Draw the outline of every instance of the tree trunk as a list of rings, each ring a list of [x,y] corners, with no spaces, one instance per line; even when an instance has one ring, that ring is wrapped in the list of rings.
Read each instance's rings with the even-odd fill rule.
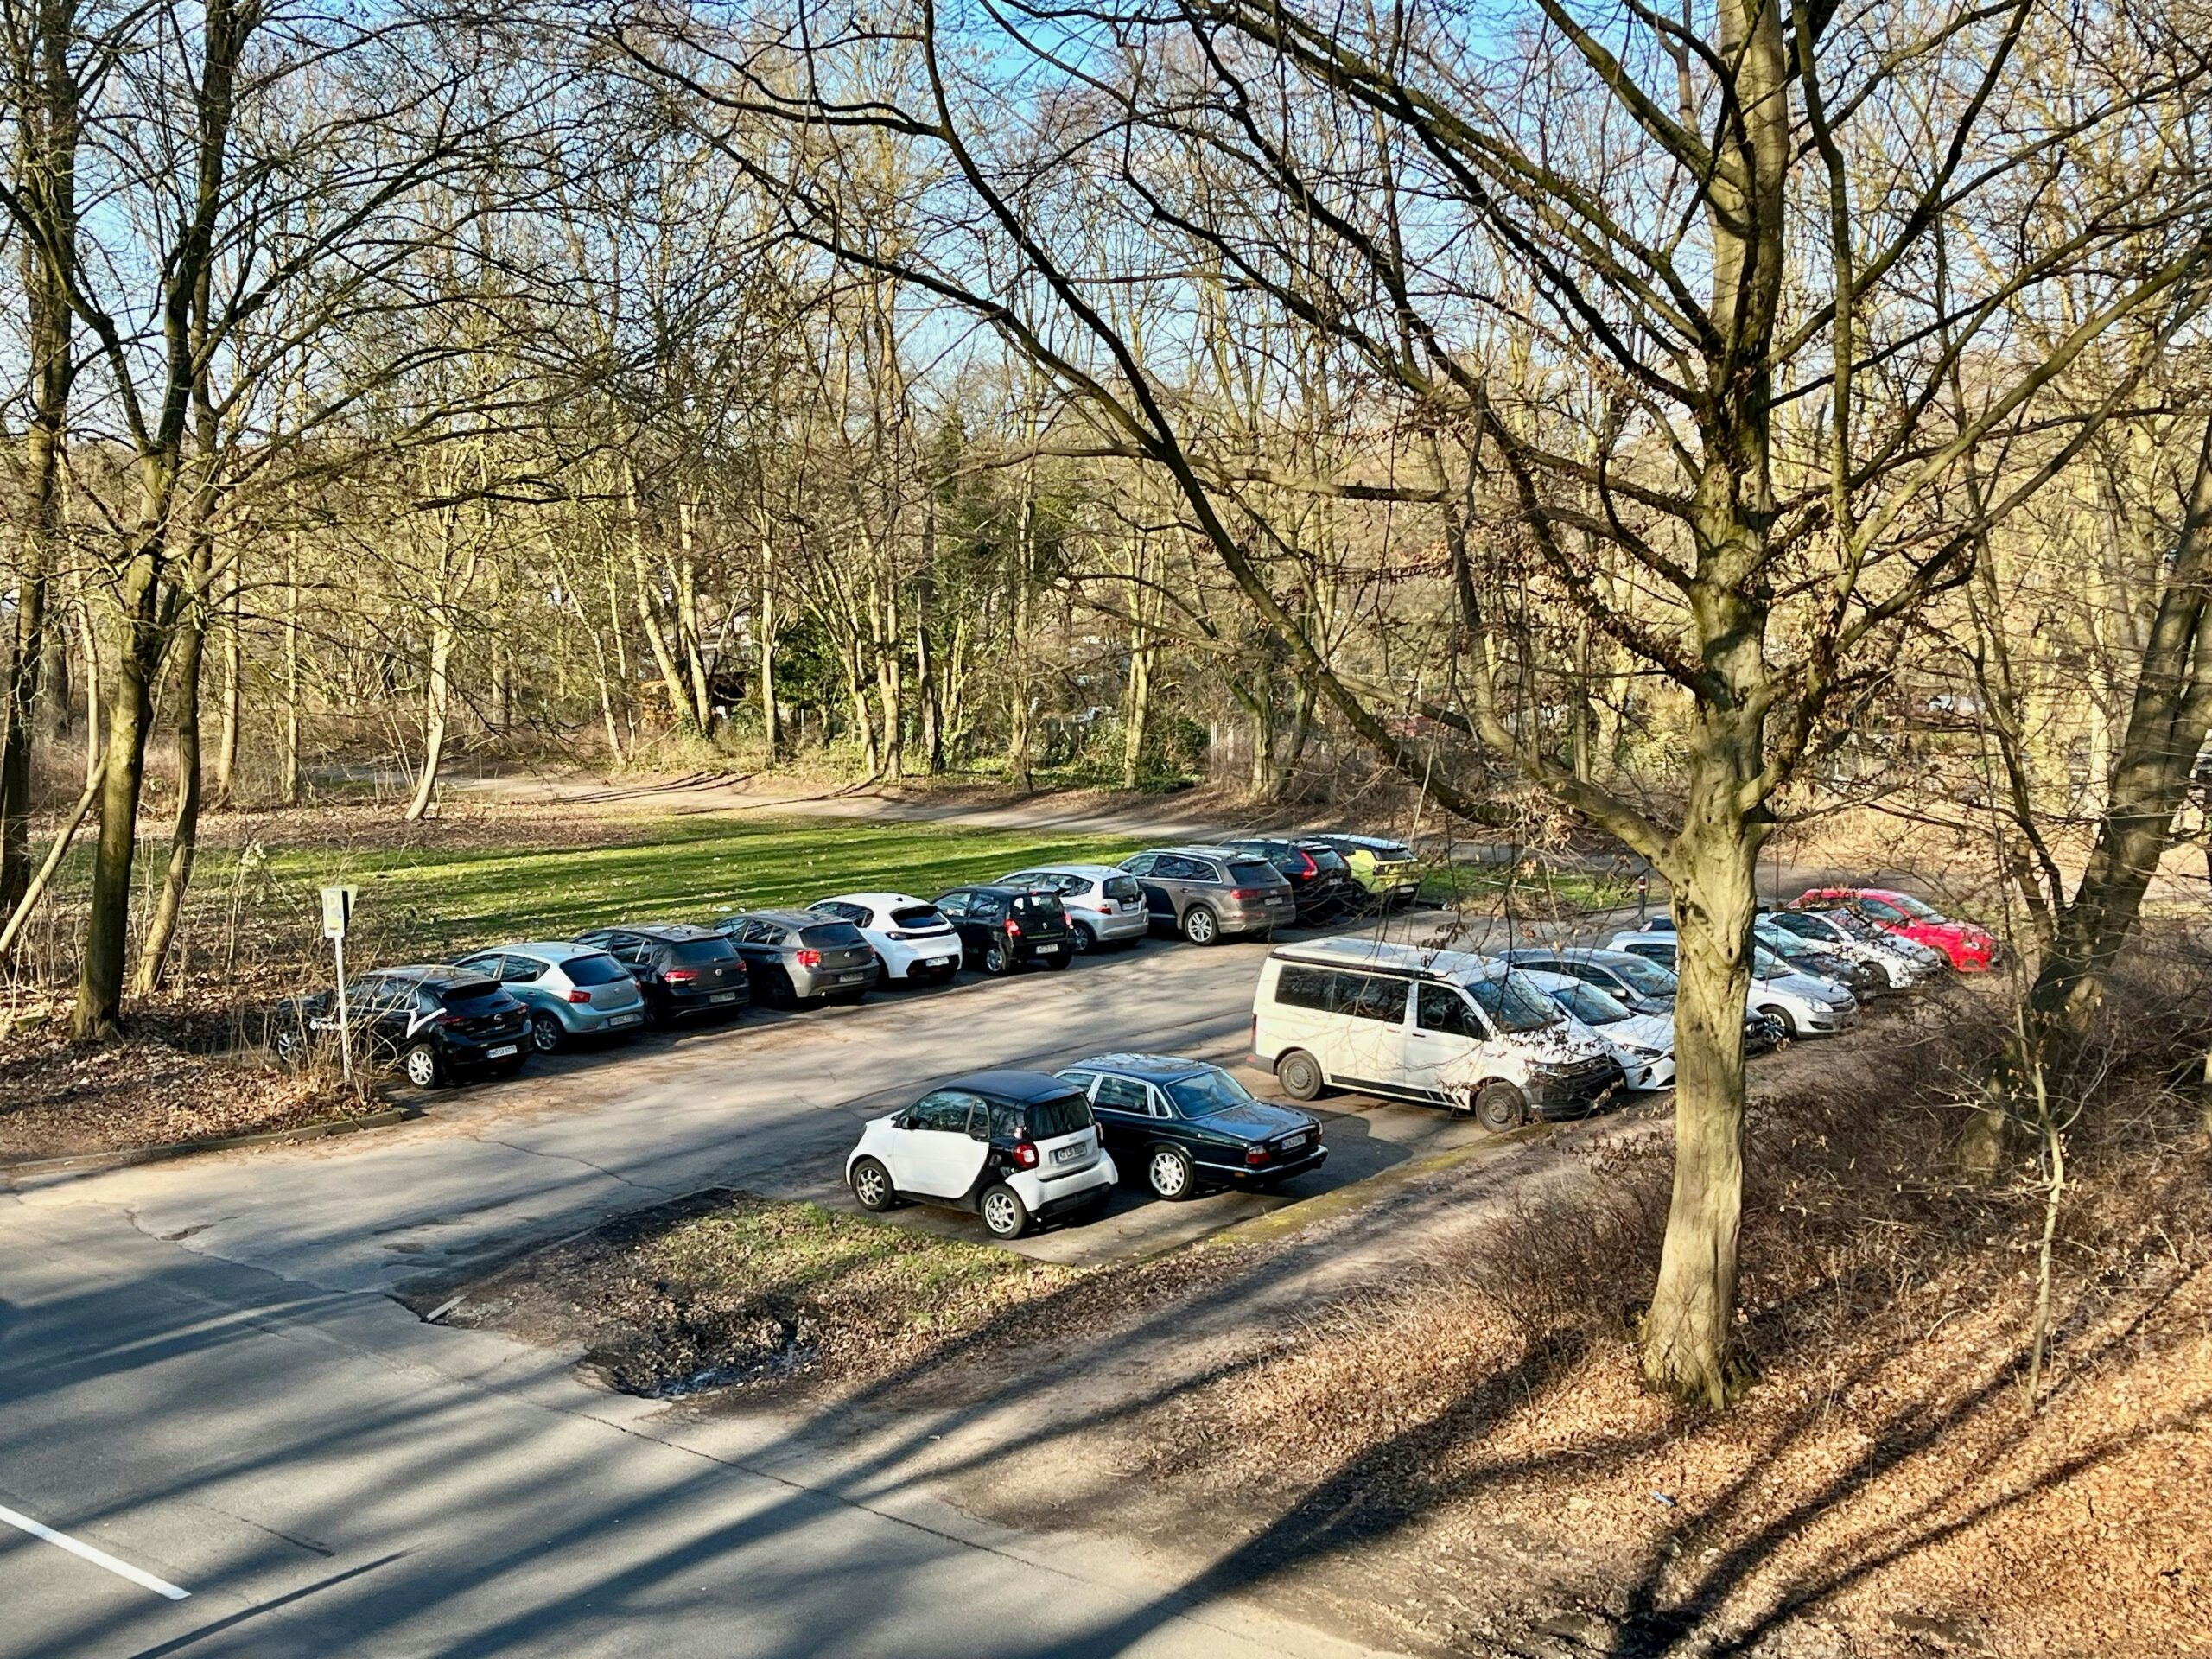
[[[423,759],[416,789],[404,816],[404,822],[421,821],[430,807],[437,785],[448,730],[450,690],[449,667],[455,631],[442,620],[434,625],[425,688]]]
[[[232,804],[236,785],[236,767],[242,721],[243,644],[241,632],[241,599],[236,569],[232,569],[222,640],[223,677],[217,748],[213,764],[213,796],[217,807],[226,807]]]
[[[143,788],[145,749],[150,717],[149,690],[159,659],[158,575],[164,505],[147,516],[152,520],[122,572],[113,610],[113,686],[108,700],[107,731],[89,913],[72,1032],[79,1040],[111,1035],[118,1028],[126,966],[128,920],[138,807]],[[167,486],[155,486],[148,491],[166,501]]]
[[[102,733],[106,690],[102,674],[97,628],[88,593],[80,599],[78,613],[79,645],[83,669],[80,676],[85,707],[85,776],[88,782],[99,776],[105,748]]]
[[[35,722],[45,658],[50,551],[58,538],[58,432],[35,419],[26,435],[26,523],[12,652],[5,666],[4,696],[0,696],[0,916],[11,912],[28,887],[32,868],[29,835]]]
[[[775,675],[778,620],[775,606],[775,557],[772,540],[764,533],[760,541],[758,601],[755,634],[759,703],[767,767],[774,767],[782,754],[784,741],[777,699]]]
[[[287,552],[287,581],[283,630],[283,700],[277,792],[281,804],[296,805],[301,798],[302,673],[301,669],[301,601],[297,550],[297,532],[293,533]]]
[[[148,927],[132,988],[135,995],[145,997],[159,987],[188,888],[195,853],[202,791],[200,692],[206,634],[204,603],[212,568],[207,536],[200,534],[190,566],[192,590],[187,598],[169,654],[177,684],[178,712],[175,734],[178,795],[162,892]]]

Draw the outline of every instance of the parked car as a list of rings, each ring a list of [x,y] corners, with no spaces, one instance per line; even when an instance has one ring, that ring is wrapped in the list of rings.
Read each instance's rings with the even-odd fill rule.
[[[1507,1129],[1529,1118],[1586,1114],[1608,1099],[1622,1083],[1622,1071],[1603,1039],[1562,1013],[1547,996],[1507,964],[1462,951],[1434,950],[1364,938],[1334,938],[1275,948],[1263,965],[1254,1002],[1253,1051],[1294,1100],[1309,1101],[1332,1087],[1352,1088],[1395,1098],[1469,1109],[1489,1128]]]
[[[1030,964],[1064,969],[1072,958],[1072,943],[1066,914],[1057,894],[993,883],[953,890],[936,899],[936,906],[959,933],[968,963],[995,977]]]
[[[1949,957],[1934,948],[1875,927],[1847,912],[1775,909],[1763,912],[1764,918],[1828,950],[1875,965],[1887,976],[1892,988],[1904,989],[1919,985],[1949,968]]]
[[[605,950],[620,962],[639,984],[651,1022],[664,1026],[685,1020],[738,1014],[749,997],[750,982],[745,965],[728,940],[715,931],[686,924],[643,923],[594,929],[578,935],[575,943]]]
[[[1609,1046],[1624,1074],[1624,1087],[1632,1092],[1656,1090],[1672,1084],[1675,1073],[1674,1021],[1670,1014],[1636,1014],[1611,995],[1574,976],[1525,968],[1519,971],[1570,1016],[1594,1031]]]
[[[1518,968],[1556,972],[1574,976],[1605,992],[1634,1014],[1673,1015],[1678,981],[1671,968],[1639,955],[1596,946],[1520,946],[1503,953],[1503,958]],[[1747,1007],[1745,1021],[1746,1053],[1758,1054],[1771,1051],[1785,1039],[1780,1023],[1757,1011]]]
[[[1246,837],[1224,842],[1230,851],[1268,860],[1291,885],[1297,918],[1301,921],[1325,920],[1349,906],[1358,890],[1351,879],[1346,861],[1339,852],[1318,839]]]
[[[1401,842],[1357,834],[1327,834],[1311,838],[1334,849],[1344,859],[1350,878],[1369,902],[1384,909],[1411,903],[1418,897],[1425,873],[1421,861],[1411,848]]]
[[[1001,877],[996,886],[1058,893],[1067,917],[1072,947],[1077,952],[1090,951],[1103,944],[1126,944],[1145,938],[1150,927],[1143,892],[1135,878],[1116,866],[1071,864],[1033,867]]]
[[[1058,1077],[1020,1071],[991,1071],[954,1078],[898,1113],[869,1121],[847,1162],[846,1179],[858,1203],[874,1212],[909,1200],[974,1211],[993,1236],[1016,1238],[1034,1222],[1074,1212],[1095,1214],[1109,1203],[1119,1173],[1100,1136],[1085,1095]]]
[[[1751,1012],[1767,1015],[1782,1026],[1785,1038],[1833,1035],[1848,1028],[1857,1021],[1857,1001],[1847,988],[1832,982],[1795,972],[1780,958],[1754,943],[1747,1007]],[[1612,938],[1610,947],[1644,956],[1671,969],[1675,966],[1676,938],[1671,930],[1622,932]]]
[[[1292,1108],[1259,1101],[1223,1068],[1198,1061],[1150,1055],[1118,1053],[1096,1056],[1061,1070],[1059,1078],[1085,1092],[1108,1147],[1125,1167],[1141,1168],[1153,1193],[1169,1201],[1189,1198],[1208,1186],[1252,1186],[1270,1191],[1284,1180],[1320,1166],[1328,1156],[1318,1119]]]
[[[1295,899],[1288,880],[1268,861],[1225,848],[1199,846],[1152,849],[1123,860],[1121,868],[1138,880],[1146,899],[1151,925],[1174,930],[1193,944],[1209,945],[1230,934],[1268,935],[1277,926],[1288,925],[1298,918]]]
[[[373,1068],[397,1065],[412,1085],[424,1089],[475,1077],[509,1077],[520,1069],[528,1055],[528,1017],[523,1003],[480,972],[449,964],[409,964],[384,969],[346,983],[346,1010],[355,1060]],[[293,1065],[339,1041],[338,997],[333,990],[290,1000],[274,1011],[276,1051],[280,1062]]]
[[[820,999],[846,1003],[858,1002],[877,982],[880,963],[860,930],[851,923],[803,910],[763,910],[737,913],[717,920],[714,930],[728,939],[745,963],[754,1001],[785,1008]]]
[[[532,1046],[539,1052],[551,1053],[574,1039],[637,1032],[644,1027],[647,1018],[643,991],[624,966],[606,950],[567,941],[517,943],[463,957],[457,966],[496,982],[526,1009]]]
[[[1889,976],[1878,966],[1827,949],[1761,916],[1753,921],[1753,939],[1799,973],[1830,981],[1846,988],[1861,1002],[1889,994],[1891,988]]]
[[[959,933],[930,901],[912,895],[893,893],[866,893],[837,895],[815,902],[807,908],[815,914],[848,923],[857,928],[877,957],[877,985],[884,988],[895,982],[919,982],[950,981],[960,969],[963,951]]]
[[[1824,887],[1808,890],[1792,903],[1792,909],[1845,910],[1889,932],[1942,951],[1955,970],[1966,973],[1986,971],[1996,960],[1996,944],[1992,935],[1974,925],[1950,918],[1920,899],[1895,890],[1843,887]]]

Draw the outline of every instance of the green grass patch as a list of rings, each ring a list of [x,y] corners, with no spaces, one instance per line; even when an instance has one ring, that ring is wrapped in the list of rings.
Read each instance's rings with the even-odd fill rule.
[[[1453,864],[1433,870],[1423,879],[1423,899],[1449,906],[1510,901],[1530,912],[1560,916],[1612,910],[1636,904],[1634,878],[1601,871],[1558,868],[1531,860],[1515,864],[1489,863]],[[1656,911],[1665,909],[1664,890],[1656,882],[1650,903]]]

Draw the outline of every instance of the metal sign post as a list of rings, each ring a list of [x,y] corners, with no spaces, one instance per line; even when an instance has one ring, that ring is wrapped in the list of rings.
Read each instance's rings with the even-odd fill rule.
[[[336,1005],[340,1028],[342,1079],[349,1087],[352,1082],[351,1064],[351,1030],[344,956],[345,942],[358,889],[352,886],[332,886],[321,888],[323,934],[334,943],[337,982]]]

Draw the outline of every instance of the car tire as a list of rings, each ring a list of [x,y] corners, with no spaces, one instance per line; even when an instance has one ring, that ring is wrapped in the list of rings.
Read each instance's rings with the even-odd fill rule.
[[[994,941],[984,946],[981,956],[981,966],[982,973],[993,977],[1002,977],[1010,973],[1013,966],[1012,959],[1002,942]]]
[[[1796,1020],[1787,1009],[1777,1007],[1759,1010],[1780,1027],[1780,1042],[1794,1041],[1799,1036]]]
[[[1099,948],[1099,940],[1096,932],[1088,924],[1077,921],[1071,924],[1071,942],[1072,950],[1078,954],[1094,951]]]
[[[409,1046],[401,1056],[401,1068],[409,1083],[418,1088],[427,1089],[437,1086],[442,1081],[444,1069],[440,1062],[435,1046],[429,1042],[417,1042]]]
[[[274,1039],[274,1052],[279,1065],[288,1069],[296,1069],[305,1064],[310,1051],[310,1046],[304,1033],[296,1028],[288,1027],[280,1030]]]
[[[869,1157],[857,1160],[849,1173],[849,1184],[856,1201],[864,1210],[879,1214],[895,1207],[899,1202],[894,1185],[887,1169],[879,1160]]]
[[[880,991],[890,988],[893,983],[893,977],[887,964],[879,957],[876,972],[875,985]],[[910,969],[910,977],[918,976]]]
[[[788,974],[779,970],[774,970],[769,975],[766,984],[767,1001],[773,1008],[790,1010],[798,1007],[800,1001],[794,984]]]
[[[1195,1166],[1186,1153],[1173,1146],[1155,1146],[1147,1152],[1146,1168],[1147,1185],[1156,1197],[1173,1203],[1194,1196],[1197,1183]]]
[[[1476,1094],[1472,1105],[1473,1115],[1484,1128],[1501,1133],[1519,1127],[1527,1118],[1526,1101],[1520,1089],[1510,1083],[1499,1081],[1485,1084]]]
[[[1285,1093],[1294,1100],[1310,1102],[1318,1098],[1325,1091],[1325,1077],[1318,1061],[1305,1051],[1293,1050],[1278,1058],[1275,1065],[1275,1075]]]
[[[1180,924],[1182,937],[1190,944],[1203,947],[1217,944],[1221,936],[1218,918],[1208,906],[1201,904],[1193,906],[1185,912]]]
[[[1030,1224],[1029,1212],[1018,1194],[1008,1185],[1000,1182],[989,1187],[982,1194],[978,1203],[978,1211],[986,1230],[995,1238],[1011,1240],[1020,1237]]]
[[[532,1013],[531,1019],[531,1046],[538,1054],[551,1054],[564,1046],[568,1033],[558,1017],[548,1011],[541,1009]]]

